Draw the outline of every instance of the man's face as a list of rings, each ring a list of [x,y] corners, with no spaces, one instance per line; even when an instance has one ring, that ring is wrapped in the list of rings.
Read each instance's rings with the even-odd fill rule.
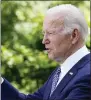
[[[61,61],[67,56],[70,50],[71,46],[71,37],[70,39],[71,35],[69,34],[67,34],[63,33],[63,29],[64,31],[63,26],[64,25],[63,21],[60,21],[56,19],[56,17],[49,15],[50,16],[46,16],[44,20],[43,26],[44,36],[42,43],[45,44],[45,47],[48,53],[48,57],[51,59]]]

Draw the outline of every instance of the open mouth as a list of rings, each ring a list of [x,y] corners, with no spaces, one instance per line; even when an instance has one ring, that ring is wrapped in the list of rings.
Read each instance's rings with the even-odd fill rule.
[[[52,49],[46,48],[46,51],[49,53],[51,50]]]

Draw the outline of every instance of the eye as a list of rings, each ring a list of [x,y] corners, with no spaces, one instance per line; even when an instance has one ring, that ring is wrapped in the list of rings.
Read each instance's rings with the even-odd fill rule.
[[[48,33],[51,34],[53,33]]]
[[[52,34],[54,33],[48,32],[48,34]]]

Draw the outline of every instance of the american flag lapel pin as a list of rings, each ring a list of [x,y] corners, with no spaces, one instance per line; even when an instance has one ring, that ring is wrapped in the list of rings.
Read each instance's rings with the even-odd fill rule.
[[[69,72],[70,75],[73,75],[73,72]]]

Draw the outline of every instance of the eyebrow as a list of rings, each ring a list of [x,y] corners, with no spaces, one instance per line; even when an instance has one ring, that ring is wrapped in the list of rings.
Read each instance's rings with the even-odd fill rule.
[[[51,31],[46,31],[46,33],[43,29],[42,31],[42,34],[49,33],[55,33],[55,31],[51,30],[53,31],[49,30]]]

